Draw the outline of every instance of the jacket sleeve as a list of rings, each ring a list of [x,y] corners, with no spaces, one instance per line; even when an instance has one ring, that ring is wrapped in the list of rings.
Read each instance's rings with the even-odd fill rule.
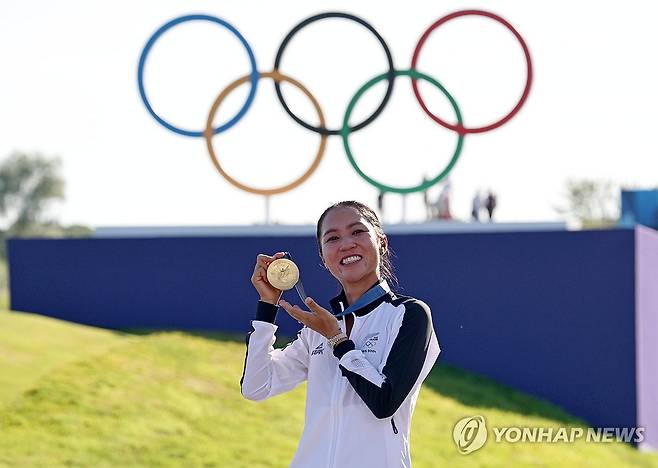
[[[384,364],[381,372],[371,364],[355,346],[354,342],[347,340],[334,348],[334,355],[339,358],[339,365],[342,373],[348,380],[356,392],[376,417],[380,419],[391,417],[397,410],[414,387],[424,367],[433,365],[440,351],[434,334],[430,308],[421,301],[413,300],[404,303],[405,309],[398,331]]]
[[[309,353],[305,328],[299,331],[297,338],[282,349],[274,349],[275,333],[278,327],[274,323],[277,310],[277,306],[259,301],[256,318],[252,323],[253,330],[248,333],[246,339],[247,347],[242,378],[240,382],[243,397],[250,400],[261,401],[294,388],[300,383],[307,379]]]

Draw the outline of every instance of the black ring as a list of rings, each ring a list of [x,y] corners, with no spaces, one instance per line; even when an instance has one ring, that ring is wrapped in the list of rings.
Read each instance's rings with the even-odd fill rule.
[[[362,25],[375,35],[382,46],[386,55],[389,67],[388,74],[388,86],[383,100],[379,106],[372,115],[362,122],[354,127],[350,127],[350,132],[354,132],[361,129],[371,123],[383,110],[392,94],[395,77],[395,70],[391,53],[389,48],[384,40],[378,32],[368,23],[364,20],[356,16],[347,13],[337,12],[327,12],[310,17],[304,20],[294,27],[286,36],[283,40],[277,52],[274,65],[274,71],[278,71],[284,49],[288,44],[293,35],[309,24],[316,21],[328,18],[342,18],[354,21]],[[290,109],[284,99],[279,82],[275,81],[275,88],[278,99],[287,113],[298,123],[309,130],[324,135],[337,135],[341,134],[341,129],[333,130],[319,127],[315,127],[307,123],[294,114]]]

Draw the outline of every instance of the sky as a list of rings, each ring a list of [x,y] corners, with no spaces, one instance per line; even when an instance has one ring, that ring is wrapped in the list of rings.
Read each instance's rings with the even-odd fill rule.
[[[450,12],[481,8],[503,17],[517,29],[530,49],[534,74],[529,98],[515,117],[497,130],[465,136],[462,152],[450,176],[453,215],[467,220],[475,191],[493,190],[498,196],[497,220],[508,222],[560,221],[562,217],[555,208],[565,205],[565,183],[571,179],[609,180],[620,186],[643,188],[658,187],[658,145],[655,130],[658,105],[657,18],[658,4],[654,1],[475,1],[409,2],[343,1],[143,1],[139,2],[2,0],[0,12],[0,161],[17,151],[61,158],[67,199],[50,207],[48,214],[67,224],[98,226],[182,226],[260,224],[265,220],[266,198],[236,189],[215,170],[203,139],[177,135],[157,123],[146,110],[137,90],[137,63],[147,40],[161,25],[174,18],[195,12],[220,17],[238,29],[252,48],[259,72],[271,71],[279,45],[290,29],[307,17],[325,11],[342,11],[364,18],[381,34],[391,51],[396,70],[409,69],[415,45],[427,27]],[[417,69],[438,81],[455,98],[467,126],[481,126],[503,117],[518,101],[526,80],[524,55],[515,37],[503,26],[486,18],[466,17],[446,22],[431,35],[421,53]],[[189,22],[167,31],[155,44],[146,61],[144,83],[149,100],[158,114],[178,127],[203,130],[212,102],[229,83],[251,72],[245,49],[233,34],[213,23]],[[302,83],[317,98],[329,128],[340,127],[349,101],[368,80],[388,70],[382,46],[368,30],[350,21],[333,19],[312,23],[294,36],[284,53],[280,71]],[[458,135],[432,121],[417,104],[408,77],[398,77],[387,105],[374,122],[349,137],[355,160],[366,174],[389,185],[408,186],[439,173],[452,157]],[[235,126],[213,138],[213,146],[224,169],[240,182],[262,188],[281,186],[300,176],[312,162],[321,138],[297,124],[281,109],[271,79],[260,79],[252,106]],[[329,136],[320,166],[300,188],[268,198],[270,222],[286,224],[314,223],[327,204],[347,198],[375,205],[378,191],[359,176],[348,162],[340,136]],[[436,114],[454,123],[454,112],[445,96],[428,81],[419,85],[427,106]],[[319,120],[309,100],[292,85],[281,86],[290,108],[315,126]],[[386,80],[374,86],[357,102],[350,123],[360,121],[373,112],[384,96]],[[225,123],[241,108],[250,87],[247,83],[234,90],[221,105],[214,123]],[[389,193],[385,200],[385,222],[402,221],[402,196]],[[421,194],[406,196],[406,222],[417,222],[425,217]],[[430,199],[437,199],[439,185],[429,190]]]

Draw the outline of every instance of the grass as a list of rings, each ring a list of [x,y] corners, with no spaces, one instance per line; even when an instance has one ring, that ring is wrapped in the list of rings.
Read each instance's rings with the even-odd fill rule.
[[[260,404],[241,399],[238,384],[243,367],[244,343],[240,336],[168,332],[123,334],[74,325],[28,314],[0,312],[0,466],[56,467],[61,466],[166,466],[286,467],[293,456],[303,425],[305,385]],[[413,422],[411,444],[414,467],[449,466],[637,466],[658,467],[658,456],[640,453],[625,444],[512,444],[488,442],[482,449],[467,456],[458,455],[452,440],[452,429],[456,421],[467,415],[484,414],[489,425],[542,426],[576,425],[583,424],[556,407],[461,370],[439,365],[431,374],[421,392]]]
[[[118,334],[108,331],[64,322],[35,315],[4,312],[0,312],[0,408],[36,385],[38,381],[57,369],[82,360],[90,359],[105,352],[111,347],[124,342]]]
[[[8,279],[8,271],[7,262],[5,258],[0,255],[0,310],[5,310],[9,308]],[[0,242],[2,241],[0,238]]]

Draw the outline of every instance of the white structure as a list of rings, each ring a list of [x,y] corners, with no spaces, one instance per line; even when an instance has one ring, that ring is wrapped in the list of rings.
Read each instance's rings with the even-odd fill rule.
[[[94,236],[103,238],[114,237],[187,237],[243,236],[260,236],[264,235],[281,236],[315,236],[315,225],[244,225],[240,226],[141,226],[123,227],[119,226],[97,227]],[[384,224],[384,231],[389,234],[418,234],[441,233],[490,232],[540,231],[563,231],[568,229],[567,224],[563,222],[525,223],[468,223],[456,221],[433,221],[420,223]]]

